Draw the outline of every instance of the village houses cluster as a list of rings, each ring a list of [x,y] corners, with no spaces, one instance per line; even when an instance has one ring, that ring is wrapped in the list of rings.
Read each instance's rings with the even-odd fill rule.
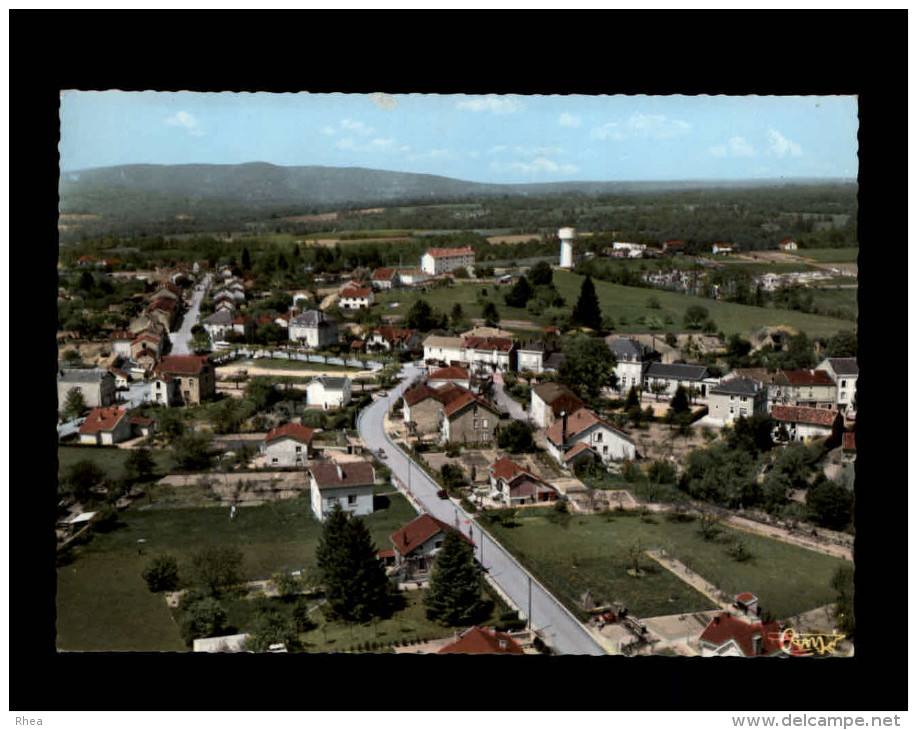
[[[391,320],[349,340],[350,355],[405,353],[424,366],[424,376],[404,391],[395,414],[407,440],[440,447],[495,448],[498,431],[516,419],[495,395],[505,377],[527,377],[532,386],[523,412],[544,452],[565,475],[584,459],[605,466],[639,458],[636,439],[588,406],[573,390],[552,378],[564,365],[565,355],[554,328],[546,328],[542,338],[520,339],[496,327],[475,327],[459,335],[425,334]],[[76,389],[89,412],[79,429],[79,443],[107,445],[154,433],[154,419],[131,415],[130,408],[119,404],[119,394],[137,380],[149,384],[148,402],[167,408],[205,403],[217,394],[217,354],[169,354],[169,340],[186,309],[192,285],[207,275],[217,282],[209,294],[214,310],[200,321],[214,351],[229,347],[227,337],[245,337],[268,323],[285,332],[287,350],[315,352],[340,343],[347,324],[318,306],[296,298],[288,311],[250,316],[245,303],[257,295],[250,279],[229,268],[198,261],[158,273],[158,284],[143,300],[144,308],[124,330],[109,333],[113,364],[105,368],[61,369],[58,376],[58,399],[61,407]],[[843,433],[856,417],[857,358],[825,358],[812,369],[776,371],[745,367],[715,376],[705,364],[680,361],[657,338],[638,335],[611,335],[604,341],[614,358],[617,389],[605,395],[623,398],[632,388],[668,400],[681,388],[695,405],[706,406],[705,426],[722,427],[761,413],[774,418],[776,440],[787,443]],[[329,459],[314,444],[318,430],[290,421],[269,429],[258,446],[265,468],[301,470],[309,488],[311,511],[322,521],[337,506],[353,516],[372,514],[377,476],[373,461],[355,451],[349,459]],[[343,276],[333,300],[342,314],[377,306],[375,295],[381,291],[424,286],[476,265],[473,248],[429,248],[414,268],[377,268],[366,283]],[[513,507],[557,502],[564,493],[532,464],[504,454],[489,463],[477,492],[482,504]],[[450,526],[425,513],[395,532],[379,557],[400,581],[427,578]],[[750,625],[724,614],[708,627],[701,638],[706,653],[762,654],[775,651],[764,625]],[[308,407],[328,412],[351,405],[355,390],[350,376],[329,374],[314,377],[306,386]],[[506,651],[511,638],[479,628],[456,642]],[[617,257],[649,257],[657,253],[641,244],[616,242],[609,253]],[[681,241],[668,241],[658,252],[677,250]],[[731,245],[714,244],[713,254],[730,253]],[[852,434],[843,442],[847,453],[856,453]],[[780,248],[788,251],[796,243],[787,239]]]

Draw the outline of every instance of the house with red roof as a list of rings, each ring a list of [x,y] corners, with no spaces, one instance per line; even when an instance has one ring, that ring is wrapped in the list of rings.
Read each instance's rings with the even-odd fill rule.
[[[338,304],[341,309],[349,310],[353,310],[371,307],[375,300],[373,291],[371,287],[359,287],[349,286],[341,290]]]
[[[79,440],[80,444],[111,445],[130,439],[132,434],[130,414],[129,410],[116,407],[94,408],[79,428]]]
[[[390,536],[395,555],[396,574],[403,580],[421,580],[429,577],[438,554],[443,546],[447,534],[454,532],[466,542],[472,545],[475,544],[458,529],[426,513],[419,516]]]
[[[621,460],[633,460],[636,456],[635,442],[625,433],[598,416],[587,408],[580,408],[571,414],[561,413],[559,418],[545,432],[548,453],[560,466],[569,467],[574,457],[582,458],[586,453],[586,446],[604,463]]]
[[[268,465],[272,467],[299,467],[304,466],[309,458],[310,444],[314,434],[314,430],[297,423],[287,423],[269,431],[261,445],[261,451],[265,454]]]
[[[207,355],[171,355],[161,359],[155,366],[153,380],[151,384],[151,399],[168,406],[197,404],[214,396],[216,391],[214,368]]]
[[[800,370],[780,370],[774,375],[768,394],[769,400],[772,404],[832,409],[836,408],[837,398],[837,387],[835,381],[827,371],[816,369],[802,369]]]
[[[475,266],[475,253],[471,246],[451,248],[430,248],[422,255],[420,263],[421,269],[426,273],[432,276],[436,276],[449,273],[458,269]]]
[[[698,638],[703,657],[719,656],[738,657],[779,656],[787,655],[781,649],[780,639],[782,632],[782,627],[779,621],[746,621],[736,617],[727,612],[720,612],[712,618]]]
[[[155,321],[161,323],[169,332],[173,328],[178,316],[180,304],[178,300],[163,297],[153,300],[146,309],[146,313]]]
[[[332,512],[336,505],[340,505],[343,511],[353,516],[371,515],[374,508],[374,496],[375,474],[371,463],[364,460],[350,462],[314,462],[308,466],[310,480],[311,506],[316,517],[322,521]]]
[[[545,382],[532,387],[530,394],[529,416],[538,428],[550,428],[559,417],[564,411],[569,416],[579,409],[585,407],[585,403],[567,386],[553,382]]]
[[[398,273],[396,268],[379,268],[374,271],[371,278],[371,288],[380,290],[391,289],[397,285],[398,281]]]
[[[518,345],[515,341],[507,337],[488,337],[472,336],[465,338],[461,348],[463,354],[461,359],[468,364],[471,370],[476,373],[487,373],[515,371]]]
[[[450,366],[431,371],[426,380],[427,385],[433,388],[441,388],[451,384],[457,385],[470,390],[471,386],[470,375],[468,369],[456,366]]]
[[[670,253],[680,253],[684,252],[685,244],[683,240],[674,239],[666,241],[662,244],[662,251]]]
[[[521,646],[508,634],[500,632],[493,628],[475,626],[464,631],[455,641],[442,647],[437,653],[442,654],[497,654],[524,655],[525,653]]]
[[[839,439],[843,430],[843,418],[840,412],[833,409],[795,406],[774,405],[770,414],[775,422],[774,439],[780,441],[795,441],[804,442],[814,438],[834,438]]]
[[[372,349],[388,351],[410,351],[419,350],[422,346],[422,341],[417,330],[398,327],[386,324],[378,327],[373,331],[367,340],[367,346]]]
[[[238,314],[232,321],[232,331],[236,334],[247,338],[253,334],[255,329],[255,321],[250,315],[244,314]]]
[[[503,414],[498,407],[482,397],[466,391],[444,406],[440,440],[443,444],[458,443],[489,443],[493,441],[496,428]]]
[[[447,405],[470,391],[462,386],[454,384],[448,384],[438,388],[433,388],[428,383],[414,386],[403,393],[403,410],[404,420],[411,430],[413,434],[421,437],[433,434],[440,434],[441,430],[444,410]]]
[[[162,352],[164,345],[164,338],[150,333],[144,332],[134,337],[130,344],[130,357],[135,361],[140,351],[146,348],[154,351],[157,358]]]
[[[796,251],[798,248],[797,243],[794,239],[790,238],[786,238],[778,243],[778,249],[785,251]]]
[[[489,466],[490,488],[489,497],[508,506],[516,506],[555,501],[558,496],[557,492],[552,486],[519,465],[504,455]]]

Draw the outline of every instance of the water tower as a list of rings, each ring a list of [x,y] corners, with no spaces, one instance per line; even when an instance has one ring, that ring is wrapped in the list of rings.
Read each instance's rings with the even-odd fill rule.
[[[569,227],[565,227],[558,230],[558,236],[561,242],[560,263],[560,268],[573,269],[573,244],[575,236],[575,229]]]

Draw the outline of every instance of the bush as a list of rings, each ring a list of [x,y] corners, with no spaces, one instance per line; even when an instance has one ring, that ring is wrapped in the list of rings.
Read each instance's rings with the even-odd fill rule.
[[[170,591],[175,590],[179,583],[178,563],[174,556],[168,555],[158,556],[148,563],[142,572],[142,576],[151,592]]]

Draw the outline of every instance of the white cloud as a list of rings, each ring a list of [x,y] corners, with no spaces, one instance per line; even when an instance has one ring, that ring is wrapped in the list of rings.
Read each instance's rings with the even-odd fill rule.
[[[572,115],[568,113],[562,113],[558,120],[558,125],[563,126],[577,128],[581,126],[581,118],[578,116]]]
[[[715,157],[727,157],[728,151],[726,145],[717,145],[709,148],[708,149],[711,155]]]
[[[767,136],[770,146],[770,152],[778,157],[783,157],[787,154],[794,156],[801,156],[803,151],[800,145],[785,138],[777,131],[772,129],[767,131]]]
[[[491,169],[498,171],[517,171],[527,173],[571,174],[576,172],[580,169],[575,165],[567,163],[558,163],[545,157],[540,157],[530,161],[519,161],[508,163],[491,163]]]
[[[170,126],[178,127],[186,130],[193,136],[201,136],[205,133],[198,128],[198,121],[194,115],[185,111],[179,111],[172,116],[165,119],[165,123]]]
[[[332,136],[336,134],[336,131],[332,125],[326,125],[319,130],[321,134]]]
[[[627,121],[622,124],[615,122],[608,122],[598,127],[593,127],[590,133],[591,138],[600,140],[613,139],[618,141],[630,138],[667,139],[679,137],[690,133],[692,128],[690,124],[682,120],[668,118],[662,115],[635,113],[629,117]]]
[[[593,139],[604,140],[610,138],[619,140],[624,138],[624,136],[620,129],[618,124],[614,122],[609,122],[599,127],[593,127],[590,131],[590,137]]]
[[[755,156],[756,153],[752,145],[742,137],[738,136],[734,136],[728,140],[728,144],[730,152],[733,156]]]
[[[363,136],[370,136],[376,131],[371,127],[362,122],[348,119],[343,119],[340,123],[341,128],[348,131],[354,132]]]
[[[465,99],[456,102],[456,109],[475,112],[482,112],[496,114],[507,114],[517,112],[525,108],[522,102],[515,98],[491,95],[486,97]]]

